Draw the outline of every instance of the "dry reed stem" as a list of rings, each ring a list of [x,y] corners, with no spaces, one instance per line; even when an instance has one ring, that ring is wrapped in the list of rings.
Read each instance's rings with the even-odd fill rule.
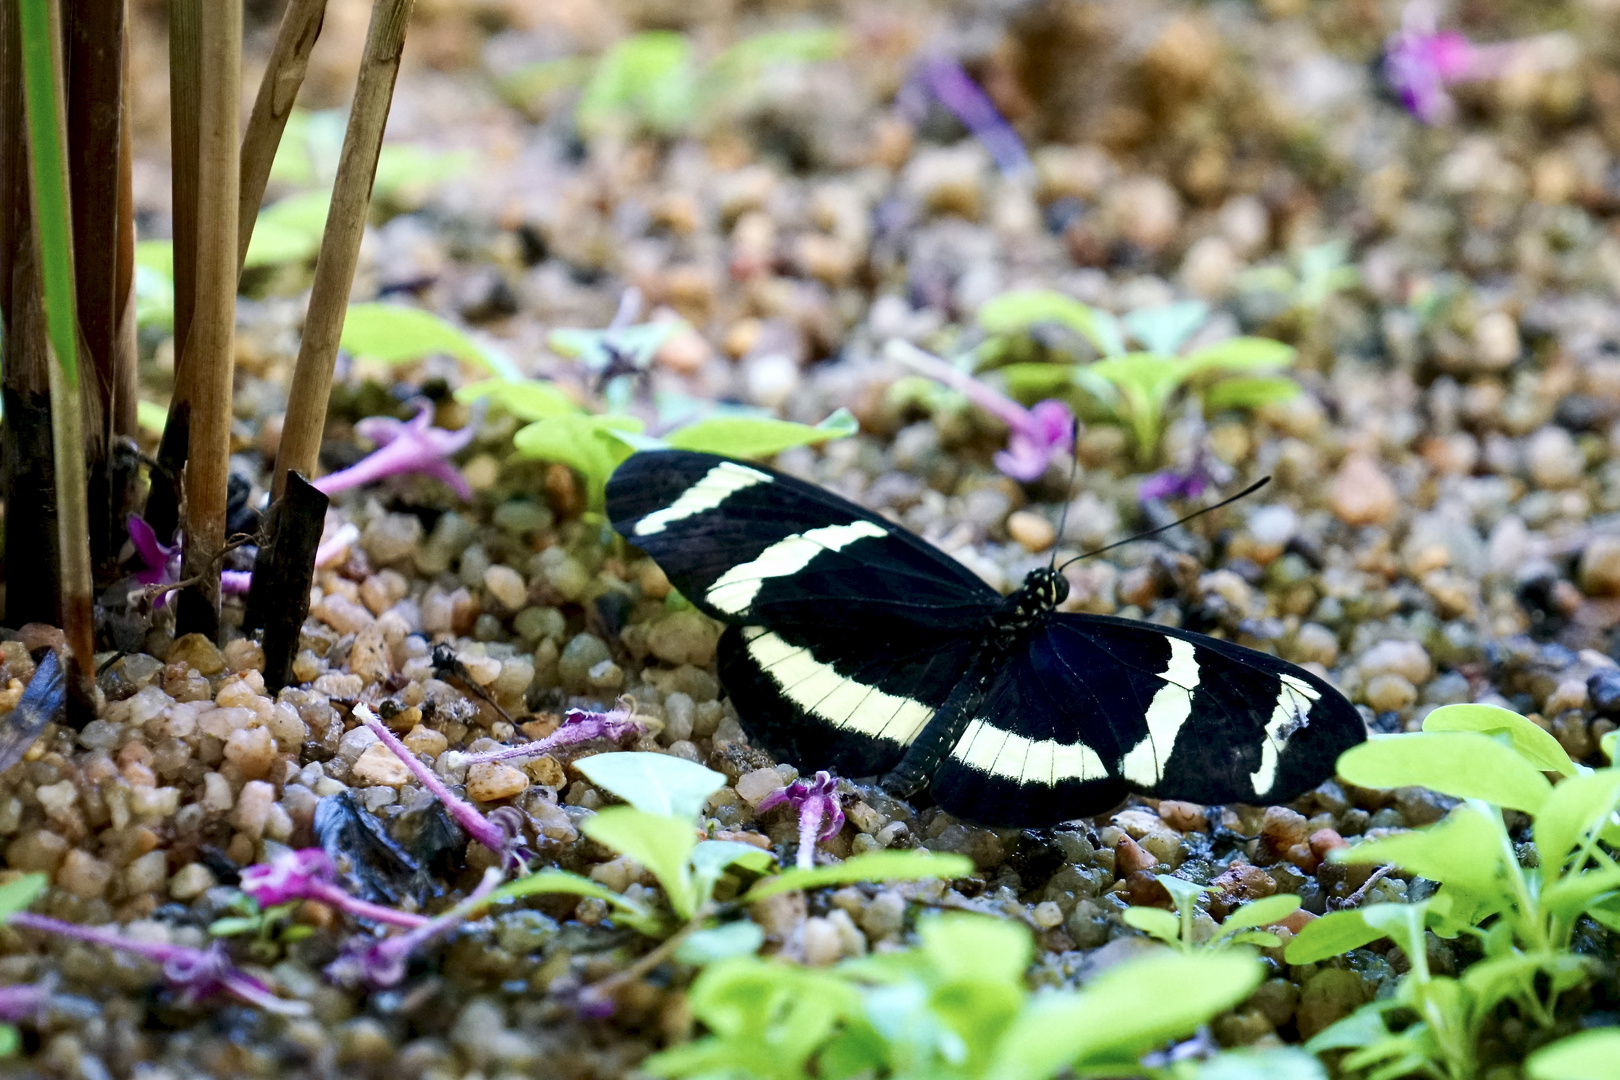
[[[366,45],[315,272],[311,299],[293,379],[275,471],[274,494],[281,496],[289,469],[314,477],[338,347],[356,267],[382,138],[398,73],[412,0],[375,0]]]
[[[219,603],[219,554],[224,548],[233,368],[239,180],[239,115],[242,9],[238,2],[207,2],[201,14],[198,233],[195,305],[185,367],[191,383],[191,439],[185,478],[184,555],[182,577],[200,579],[182,592],[177,613],[177,630],[217,634]]]
[[[307,72],[309,57],[322,27],[327,0],[291,0],[285,12],[242,139],[238,239],[238,266],[245,261],[255,222],[262,202],[272,164],[286,125]]]

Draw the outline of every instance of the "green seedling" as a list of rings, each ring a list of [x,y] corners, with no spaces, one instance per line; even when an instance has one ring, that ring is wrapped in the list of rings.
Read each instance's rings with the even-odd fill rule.
[[[738,1076],[782,1080],[813,1077],[881,1076],[1013,1080],[1039,1080],[1060,1075],[1119,1076],[1161,1071],[1142,1064],[1143,1056],[1244,999],[1261,980],[1260,964],[1242,954],[1156,954],[1115,967],[1081,989],[1029,991],[1024,977],[1033,952],[1030,931],[1019,925],[977,915],[942,914],[919,919],[916,948],[854,959],[822,972],[750,956],[730,958],[705,969],[691,988],[688,1004],[710,1033],[692,1043],[656,1054],[641,1067],[664,1077]]]
[[[208,926],[208,933],[213,937],[253,936],[249,949],[256,958],[269,962],[278,957],[284,947],[310,936],[315,932],[314,927],[292,922],[300,901],[294,901],[263,908],[250,896],[238,893],[225,907],[231,914],[215,920]]]
[[[1129,925],[1183,952],[1202,950],[1217,951],[1239,945],[1255,945],[1266,949],[1282,944],[1279,936],[1262,928],[1280,921],[1299,909],[1300,901],[1297,895],[1284,893],[1252,901],[1233,910],[1210,937],[1200,941],[1196,919],[1199,900],[1209,892],[1221,891],[1219,886],[1199,884],[1169,875],[1156,875],[1157,880],[1169,892],[1177,907],[1175,914],[1157,907],[1133,906],[1124,911],[1122,918]]]
[[[962,856],[913,852],[873,852],[830,866],[773,873],[775,859],[768,851],[740,842],[700,838],[699,817],[708,799],[725,785],[725,776],[684,759],[657,753],[622,752],[591,755],[576,764],[593,783],[625,800],[628,805],[605,807],[583,823],[585,836],[645,867],[659,883],[664,902],[660,906],[637,889],[633,894],[615,892],[590,879],[562,870],[543,870],[500,887],[490,897],[491,903],[544,893],[566,893],[601,900],[611,908],[615,920],[649,936],[665,938],[679,947],[676,957],[692,963],[706,963],[758,949],[764,935],[754,923],[723,921],[745,906],[782,892],[858,882],[963,877],[973,864]]]
[[[45,874],[35,873],[22,876],[0,887],[0,925],[12,915],[27,909],[48,887],[48,879]],[[16,1028],[8,1023],[0,1023],[0,1058],[12,1056],[20,1046],[20,1037]],[[34,987],[25,986],[14,989],[20,992],[34,991]],[[34,994],[25,994],[23,1002],[29,1002]],[[0,988],[1,995],[14,988]]]
[[[1341,1066],[1376,1079],[1420,1075],[1466,1080],[1477,1073],[1476,1047],[1483,1027],[1505,1001],[1541,1028],[1553,1025],[1559,996],[1591,978],[1590,962],[1570,951],[1573,931],[1583,916],[1611,928],[1620,927],[1620,868],[1607,849],[1620,837],[1620,768],[1590,769],[1574,763],[1550,735],[1517,713],[1487,705],[1452,705],[1431,712],[1420,733],[1377,737],[1340,757],[1339,775],[1354,784],[1375,789],[1419,785],[1465,800],[1441,822],[1427,828],[1372,839],[1330,856],[1338,862],[1385,865],[1439,883],[1436,894],[1419,904],[1384,904],[1332,913],[1310,923],[1290,942],[1284,954],[1291,964],[1315,963],[1387,937],[1407,956],[1411,968],[1394,997],[1371,1003],[1319,1034],[1306,1046],[1314,1051],[1351,1050]],[[1454,978],[1429,971],[1424,940],[1426,930],[1445,938],[1467,934],[1480,940],[1485,957]],[[1503,808],[1520,811],[1534,818],[1535,865],[1525,866],[1504,825]],[[1396,1012],[1416,1014],[1415,1024],[1394,1023]]]
[[[1140,463],[1149,464],[1157,451],[1167,416],[1179,394],[1193,394],[1205,410],[1248,409],[1294,397],[1300,389],[1293,379],[1267,374],[1290,365],[1296,356],[1294,348],[1266,338],[1236,337],[1181,355],[1181,350],[1208,318],[1208,308],[1200,302],[1188,301],[1132,311],[1121,319],[1048,289],[1006,293],[982,305],[976,318],[987,338],[979,353],[982,360],[1000,360],[1014,353],[1019,343],[1046,325],[1060,329],[1087,343],[1102,357],[1094,362],[1065,364],[1014,362],[1000,369],[1014,395],[1027,398],[1078,393],[1089,400],[1093,414],[1099,411],[1126,427],[1132,436]],[[1138,351],[1127,349],[1128,339],[1142,346]]]
[[[1258,266],[1238,276],[1237,287],[1240,292],[1264,292],[1282,296],[1285,310],[1292,313],[1308,315],[1315,313],[1332,295],[1358,287],[1361,279],[1359,271],[1350,260],[1350,245],[1346,239],[1336,239],[1317,244],[1299,253],[1292,268],[1282,264]]]

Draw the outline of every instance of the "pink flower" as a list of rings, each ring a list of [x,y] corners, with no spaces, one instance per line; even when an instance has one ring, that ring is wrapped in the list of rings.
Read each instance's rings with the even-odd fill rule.
[[[907,342],[896,339],[885,348],[889,357],[963,394],[974,404],[997,416],[1009,427],[1008,447],[994,456],[995,465],[1006,475],[1022,482],[1032,482],[1042,477],[1053,460],[1073,447],[1076,421],[1066,404],[1047,398],[1029,409],[943,360]]]
[[[606,712],[596,712],[575,709],[568,712],[557,730],[542,739],[519,745],[463,757],[467,765],[544,755],[561,746],[600,739],[618,742],[645,729],[645,723],[633,716],[627,699],[621,699],[620,707]]]
[[[207,950],[129,938],[111,928],[86,926],[24,912],[11,915],[6,921],[10,926],[67,937],[144,957],[159,964],[166,981],[177,990],[188,1004],[195,1004],[222,992],[265,1010],[288,1015],[305,1015],[309,1010],[307,1003],[280,998],[265,983],[241,971],[230,962],[222,943],[215,941]]]
[[[307,848],[282,854],[270,862],[247,867],[241,873],[241,889],[264,908],[299,900],[315,900],[357,917],[409,928],[425,925],[429,920],[424,916],[373,904],[350,895],[336,884],[336,871],[329,857],[321,848]]]
[[[1497,79],[1513,69],[1546,70],[1565,66],[1572,60],[1565,36],[1553,34],[1515,41],[1481,45],[1473,42],[1460,32],[1438,30],[1435,5],[1427,0],[1413,0],[1404,8],[1401,28],[1387,39],[1383,66],[1385,78],[1411,113],[1426,124],[1437,125],[1451,121],[1456,108],[1447,88],[1458,83]]]
[[[417,415],[408,422],[385,416],[370,417],[357,422],[355,429],[358,434],[377,445],[378,449],[351,467],[321,478],[313,485],[328,496],[404,473],[417,473],[436,477],[451,487],[462,500],[471,501],[474,495],[463,475],[448,459],[471,443],[477,431],[479,412],[462,429],[451,431],[430,426],[435,408],[427,399],[416,399]]]
[[[173,586],[178,583],[182,560],[182,546],[178,541],[172,545],[163,545],[147,522],[138,515],[131,515],[127,522],[130,539],[144,566],[133,575],[140,584],[159,590],[153,602],[154,609],[164,607]],[[246,595],[251,586],[251,571],[221,570],[221,592],[230,595]]]
[[[845,815],[836,791],[837,781],[829,772],[822,770],[811,780],[800,779],[767,795],[758,805],[758,811],[763,812],[785,803],[799,812],[800,841],[796,865],[803,870],[813,868],[815,848],[818,841],[827,841],[836,836],[845,822]]]

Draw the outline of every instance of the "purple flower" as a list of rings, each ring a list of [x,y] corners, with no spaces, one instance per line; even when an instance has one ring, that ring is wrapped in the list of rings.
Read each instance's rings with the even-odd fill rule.
[[[147,522],[138,515],[131,515],[127,522],[130,539],[143,565],[133,576],[143,585],[156,590],[153,609],[161,608],[167,603],[168,595],[179,581],[182,561],[182,546],[178,541],[172,545],[163,545]],[[221,570],[221,591],[230,595],[246,595],[251,586],[251,571]]]
[[[1427,0],[1413,0],[1404,8],[1401,28],[1387,39],[1383,67],[1386,80],[1412,114],[1428,125],[1449,123],[1455,113],[1455,104],[1447,89],[1462,82],[1496,79],[1516,68],[1545,70],[1566,66],[1572,58],[1565,36],[1552,34],[1517,41],[1479,45],[1458,31],[1439,31],[1435,6]]]
[[[374,987],[394,986],[403,979],[409,957],[418,948],[464,922],[474,910],[483,905],[485,899],[498,885],[503,875],[500,870],[493,868],[486,871],[477,888],[464,899],[443,913],[404,933],[371,942],[351,941],[345,951],[324,970],[332,981],[349,986],[364,983]]]
[[[997,416],[1010,430],[1007,449],[994,455],[995,465],[1006,475],[1022,482],[1033,482],[1043,476],[1054,458],[1073,447],[1076,421],[1066,404],[1049,398],[1027,408],[941,359],[905,341],[895,339],[886,348],[887,356],[965,395],[974,404]]]
[[[931,96],[952,113],[986,149],[1004,176],[1027,176],[1033,172],[1033,167],[1021,139],[984,91],[956,60],[942,56],[935,56],[922,61],[902,91],[898,103],[901,109],[914,123],[920,121],[926,106],[922,100],[924,93]]]
[[[1207,490],[1230,482],[1234,474],[1232,469],[1213,455],[1204,439],[1200,437],[1188,461],[1182,466],[1164,470],[1150,475],[1138,485],[1137,496],[1139,502],[1170,499],[1191,499],[1199,497]]]
[[[799,812],[800,841],[796,865],[803,870],[813,868],[816,843],[832,839],[841,829],[845,821],[845,815],[836,792],[837,781],[829,772],[822,770],[811,780],[800,779],[767,795],[757,806],[758,811],[763,812],[785,803]]]
[[[561,746],[601,739],[617,742],[643,730],[646,724],[632,715],[633,703],[621,698],[618,708],[605,712],[597,712],[576,709],[568,711],[558,729],[546,737],[529,743],[466,756],[462,759],[467,765],[544,755]]]
[[[187,1004],[195,1004],[223,992],[256,1007],[286,1015],[305,1015],[309,1010],[307,1003],[280,998],[263,982],[241,971],[230,962],[222,943],[216,942],[206,949],[143,941],[125,936],[110,928],[90,927],[29,913],[15,913],[7,919],[7,925],[71,938],[140,956],[158,963],[167,982],[180,993]]]
[[[15,1022],[37,1018],[48,1005],[51,994],[50,985],[46,982],[19,984],[0,987],[0,1020]]]
[[[416,399],[417,415],[408,422],[385,416],[368,417],[356,423],[356,433],[378,445],[378,449],[351,467],[321,478],[313,485],[328,496],[404,473],[418,473],[436,477],[451,487],[462,500],[471,501],[474,494],[461,472],[447,459],[470,444],[478,429],[478,412],[462,429],[451,431],[430,426],[435,408],[427,399]]]
[[[246,867],[241,873],[241,889],[262,907],[269,907],[297,900],[315,900],[357,917],[409,928],[425,925],[429,920],[424,916],[370,903],[350,895],[337,885],[335,868],[330,858],[319,847],[286,852],[267,863]]]
[[[467,801],[455,795],[439,776],[406,747],[398,739],[367,706],[358,703],[352,711],[410,770],[421,784],[445,805],[447,810],[469,836],[502,857],[504,865],[518,867],[525,865],[528,853],[521,847],[523,814],[515,808],[501,807],[487,818]]]

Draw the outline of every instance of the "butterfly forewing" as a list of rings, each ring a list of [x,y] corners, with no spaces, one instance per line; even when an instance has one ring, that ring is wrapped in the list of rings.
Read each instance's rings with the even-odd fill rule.
[[[614,473],[607,486],[607,508],[615,529],[658,561],[676,588],[704,612],[722,621],[860,626],[873,617],[933,628],[966,630],[985,617],[1000,597],[957,561],[889,522],[821,489],[763,467],[694,452],[668,451],[633,455]]]

